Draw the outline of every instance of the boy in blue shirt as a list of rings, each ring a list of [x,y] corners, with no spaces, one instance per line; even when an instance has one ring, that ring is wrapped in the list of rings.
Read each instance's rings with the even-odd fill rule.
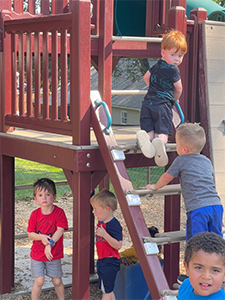
[[[186,246],[184,264],[186,271],[186,273],[189,277],[182,284],[178,293],[178,300],[221,300],[225,299],[225,293],[221,286],[225,279],[225,240],[220,236],[212,232],[201,232],[189,239]]]

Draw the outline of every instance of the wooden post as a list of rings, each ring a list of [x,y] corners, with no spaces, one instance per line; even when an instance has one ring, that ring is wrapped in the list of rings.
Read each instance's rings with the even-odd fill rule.
[[[0,3],[0,11],[3,10],[7,10],[11,11],[11,0],[1,0]]]
[[[198,77],[199,55],[199,22],[207,19],[207,11],[202,8],[197,8],[192,10],[190,14],[190,18],[194,21],[194,25],[192,26],[192,30],[189,34],[188,60],[188,72],[186,72],[186,80],[189,84],[186,84],[186,97],[188,105],[187,110],[187,114],[186,118],[191,122],[199,122],[198,99]]]
[[[0,267],[0,294],[9,293],[11,292],[11,289],[14,285],[14,209],[14,158],[0,154]],[[0,138],[0,149],[1,147],[1,140]]]
[[[173,7],[169,10],[168,17],[168,28],[170,29],[174,29],[178,30],[184,34],[186,37],[187,27],[187,21],[186,12],[185,8],[180,6],[175,6],[177,7]],[[182,82],[184,83],[185,73],[186,65],[185,63],[186,57],[184,57],[184,61],[182,63],[179,68],[180,70]],[[183,92],[180,98],[180,103],[182,108],[184,112],[184,115],[187,116],[186,111],[187,113],[187,103],[185,103],[184,98],[184,94]]]
[[[186,11],[184,7],[180,6],[176,6],[171,8],[168,13],[168,28],[171,29],[175,29],[180,31],[184,34],[186,35],[187,22]]]
[[[80,145],[90,145],[90,126],[91,122],[90,115],[90,73],[91,41],[90,34],[91,30],[90,15],[90,1],[84,0],[73,0],[69,3],[72,4],[72,22],[70,48],[70,80],[71,84],[70,97],[71,112],[70,115],[73,125],[73,144]],[[73,201],[74,205],[73,212],[73,226],[75,229],[73,232],[73,267],[72,290],[72,299],[89,299],[89,282],[90,260],[90,197],[91,177],[90,172],[69,172],[64,170],[73,193]]]
[[[86,187],[90,187],[91,183],[89,172],[71,172],[65,169],[64,172],[72,190],[73,194],[73,256],[72,279],[72,299],[76,299],[83,300],[89,299],[89,284],[90,262],[90,230],[91,226],[90,221],[90,190]]]
[[[111,101],[112,79],[112,46],[113,24],[113,0],[109,0],[107,1],[100,1],[100,5],[99,36],[99,45],[98,68],[98,88],[101,95],[103,101],[107,103],[109,109],[111,112]]]
[[[198,20],[198,23],[203,21],[206,20],[207,20],[207,10],[206,10],[203,8],[193,8],[195,9],[191,10],[190,15],[190,19],[193,19],[194,16],[196,16]]]
[[[165,196],[165,208],[164,227],[164,231],[171,231],[180,230],[180,196]],[[172,287],[173,283],[176,282],[176,279],[179,273],[179,250],[180,252],[179,244],[173,244],[171,245],[166,245],[164,253],[165,254],[164,261],[164,268],[166,277],[168,281],[170,287]],[[177,7],[173,7],[169,10],[168,17],[168,25],[169,29],[175,29],[181,31],[186,37],[186,31],[187,27],[186,20],[186,12],[185,8],[180,6],[175,6]],[[180,67],[181,77],[183,82],[185,75],[185,57],[184,60]],[[184,92],[180,99],[181,106],[184,107]],[[186,117],[185,112],[188,110],[183,112]],[[175,153],[174,156],[175,159]]]
[[[70,89],[70,117],[73,124],[73,144],[78,145],[90,145],[90,122],[91,124],[90,115],[90,69],[91,63],[90,58],[91,54],[90,21],[90,1],[80,0],[72,0],[72,23],[70,47],[70,80],[71,84]]]
[[[147,1],[146,2],[146,31],[145,29],[146,34],[144,34],[148,37],[149,37],[153,36],[154,28],[155,30],[154,26],[157,24],[154,24],[155,19],[154,18],[154,17],[156,14],[154,16],[153,12],[153,8],[154,2],[151,0]],[[157,16],[158,18],[158,15]]]
[[[9,128],[5,126],[4,120],[7,113],[11,113],[11,99],[12,95],[11,90],[11,74],[11,65],[12,61],[11,52],[11,36],[4,32],[4,26],[3,21],[4,15],[1,11],[0,13],[0,36],[1,40],[0,59],[0,66],[1,70],[0,79],[0,87],[1,91],[0,92],[0,115],[1,121],[0,126],[0,130],[5,132],[10,129]],[[2,2],[0,6],[1,7]]]
[[[185,8],[186,10],[186,0],[172,0],[172,7],[179,6],[181,6]]]
[[[100,0],[94,0],[92,1],[93,7],[93,15],[91,21],[91,23],[95,25],[95,27],[92,31],[93,34],[95,35],[99,35],[99,14],[100,4]]]

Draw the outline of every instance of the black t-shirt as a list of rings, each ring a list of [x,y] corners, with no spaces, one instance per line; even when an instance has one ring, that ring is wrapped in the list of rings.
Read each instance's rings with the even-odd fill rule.
[[[167,64],[164,60],[160,59],[157,63],[150,68],[149,71],[151,73],[148,92],[147,93],[144,99],[144,100],[151,101],[152,105],[156,105],[169,102],[172,106],[174,103],[174,83],[180,80],[180,72],[177,66],[169,64]]]

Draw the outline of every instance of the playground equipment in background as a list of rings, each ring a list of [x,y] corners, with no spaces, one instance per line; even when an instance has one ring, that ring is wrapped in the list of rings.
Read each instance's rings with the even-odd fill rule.
[[[127,36],[145,36],[146,11],[146,0],[132,0],[128,1],[118,0],[114,0],[114,35]],[[215,2],[211,0],[187,0],[186,8],[186,12],[188,19],[190,16],[190,11],[195,8],[201,7],[207,10],[207,16],[209,20],[225,22],[225,8],[224,8]]]
[[[225,22],[225,8],[221,6],[215,2],[211,0],[187,0],[187,3],[186,12],[188,19],[190,16],[190,11],[195,8],[200,7],[201,7],[207,10],[207,14],[208,20],[211,20]]]
[[[207,16],[207,11],[197,9],[191,12],[194,20],[186,22],[185,9],[182,5],[185,1],[181,0],[171,1],[166,0],[147,2],[160,4],[156,9],[152,7],[146,8],[147,18],[146,30],[147,38],[131,37],[112,37],[113,1],[92,1],[98,4],[93,6],[93,24],[90,24],[90,6],[87,0],[53,0],[51,15],[46,3],[51,1],[41,1],[43,16],[34,16],[32,10],[34,6],[29,6],[31,16],[24,18],[11,11],[11,19],[8,11],[12,8],[8,0],[0,0],[0,7],[3,11],[1,19],[2,37],[1,59],[2,65],[0,92],[1,120],[0,145],[1,143],[0,164],[1,191],[0,196],[0,235],[4,243],[0,243],[0,295],[10,292],[14,284],[14,177],[14,158],[17,157],[47,164],[62,168],[73,193],[73,223],[76,229],[73,234],[72,299],[89,299],[89,274],[94,271],[94,223],[90,216],[90,195],[99,184],[107,188],[109,175],[119,200],[120,206],[138,256],[142,270],[153,299],[159,299],[162,290],[167,290],[176,280],[179,270],[179,244],[164,245],[164,271],[161,267],[153,246],[146,238],[149,233],[141,210],[139,198],[129,192],[133,189],[126,168],[148,166],[155,164],[138,153],[127,154],[115,151],[118,144],[112,132],[108,135],[104,132],[108,122],[103,106],[98,107],[94,101],[90,104],[90,66],[91,60],[98,70],[98,89],[107,105],[111,106],[112,61],[115,67],[120,57],[131,58],[160,58],[160,46],[155,27],[159,24],[162,35],[169,28],[178,29],[187,35],[189,50],[181,67],[184,90],[180,100],[187,121],[204,123],[209,137],[209,122],[212,118],[206,103],[209,92],[219,95],[213,99],[222,101],[224,78],[220,75],[218,80],[218,69],[223,76],[224,57],[217,52],[224,50],[224,35],[219,32],[225,23],[210,22],[211,43],[204,39],[206,35],[204,30]],[[180,196],[173,186],[173,194],[164,194],[164,232],[172,232],[180,229]],[[225,119],[224,115],[223,102],[219,105],[212,103],[213,112],[217,109],[213,135],[220,144],[216,149],[217,156],[215,162],[219,161],[219,174],[222,184],[225,178],[221,176],[221,162],[224,158],[221,135],[224,127],[218,129],[218,123]],[[70,53],[78,54],[70,56],[70,89],[71,117],[67,119],[67,73],[68,69],[67,58]],[[52,100],[53,108],[51,118],[49,116],[49,92],[48,83],[50,54],[53,58],[51,80],[54,84],[52,91]],[[19,115],[17,115],[16,76],[17,66],[15,56],[16,49],[18,54],[20,76]],[[32,108],[32,56],[34,56],[36,69],[34,76],[36,96],[34,114]],[[40,65],[41,54],[43,58],[43,114],[41,114],[40,87],[41,70]],[[59,71],[61,75],[61,114],[59,120],[58,111],[57,87]],[[32,138],[25,135],[16,136],[16,132],[7,132],[14,127],[24,130],[32,129]],[[90,134],[91,126],[98,142],[99,149],[91,145]],[[14,11],[21,14],[23,0],[14,0]],[[25,107],[23,95],[25,72],[27,77],[27,94]],[[209,61],[205,45],[214,46],[215,52],[208,51],[211,56]],[[63,4],[69,1],[71,11],[63,13]],[[212,156],[210,139],[205,150],[208,157]],[[48,133],[54,133],[61,141],[48,139]],[[34,131],[40,132],[45,141],[35,138]],[[165,8],[171,2],[176,2],[177,8]],[[69,144],[62,142],[62,135],[70,138]],[[177,154],[171,151],[169,157],[171,162]],[[70,35],[68,41],[67,34],[69,29]],[[61,68],[58,68],[59,56]],[[36,2],[29,0],[29,4]],[[90,26],[94,35],[91,35]]]

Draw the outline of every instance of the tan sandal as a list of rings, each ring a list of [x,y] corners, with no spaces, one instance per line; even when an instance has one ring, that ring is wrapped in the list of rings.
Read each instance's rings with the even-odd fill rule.
[[[153,139],[152,143],[155,148],[156,153],[155,156],[155,161],[156,165],[161,166],[166,166],[168,163],[168,157],[166,151],[166,147],[164,143],[161,139],[157,137],[158,138]]]
[[[140,148],[142,152],[145,157],[150,158],[154,157],[156,152],[154,147],[152,143],[150,142],[149,137],[146,131],[142,130],[141,130],[137,132],[136,135],[138,143],[138,147]]]

